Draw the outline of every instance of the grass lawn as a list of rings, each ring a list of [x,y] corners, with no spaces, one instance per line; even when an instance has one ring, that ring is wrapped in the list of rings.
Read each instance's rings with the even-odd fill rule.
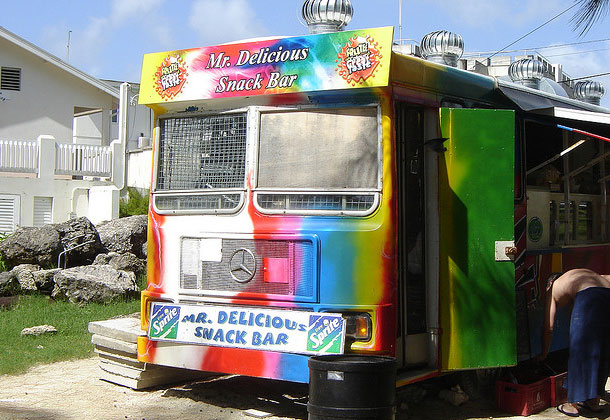
[[[0,374],[15,374],[24,373],[30,367],[34,365],[88,357],[92,355],[94,347],[91,343],[91,335],[87,330],[87,326],[90,321],[104,320],[119,315],[126,315],[139,311],[140,299],[117,302],[105,305],[97,304],[90,304],[81,307],[64,301],[53,301],[48,296],[40,295],[21,296],[17,304],[8,309],[0,309]],[[52,334],[46,334],[39,336],[20,336],[21,329],[45,324],[54,326],[59,332]]]

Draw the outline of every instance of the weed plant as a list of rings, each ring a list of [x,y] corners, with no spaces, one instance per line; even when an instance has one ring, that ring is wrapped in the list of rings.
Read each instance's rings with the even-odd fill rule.
[[[44,295],[28,295],[19,297],[18,303],[9,309],[0,309],[0,374],[21,374],[34,365],[83,358],[93,355],[93,346],[91,342],[91,336],[87,328],[89,322],[108,319],[120,315],[132,314],[139,311],[140,299],[118,301],[110,304],[90,304],[83,306],[78,306],[65,301],[55,301]],[[38,336],[20,336],[21,329],[45,324],[54,326],[59,332],[52,334],[45,334]]]
[[[149,206],[149,193],[141,194],[135,187],[127,187],[128,195],[127,199],[121,199],[119,203],[119,217],[126,217],[136,215],[140,215],[147,214]]]
[[[0,256],[0,272],[3,272],[8,270],[8,266],[6,262],[3,259],[1,255]],[[0,232],[0,242],[7,238],[10,234],[8,233],[4,233]]]

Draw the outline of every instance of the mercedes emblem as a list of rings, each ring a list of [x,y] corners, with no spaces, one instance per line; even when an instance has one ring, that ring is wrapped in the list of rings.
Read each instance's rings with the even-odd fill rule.
[[[236,282],[242,283],[246,283],[252,280],[256,273],[257,266],[254,254],[248,249],[244,248],[236,249],[231,256],[229,263],[229,270],[232,277]]]

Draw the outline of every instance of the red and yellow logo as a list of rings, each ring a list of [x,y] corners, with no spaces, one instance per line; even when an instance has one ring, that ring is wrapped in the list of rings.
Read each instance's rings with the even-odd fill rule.
[[[180,93],[186,82],[187,74],[186,65],[180,56],[168,56],[163,61],[154,75],[154,88],[159,95],[165,100],[170,100]]]
[[[350,39],[338,54],[338,72],[341,77],[354,86],[358,83],[361,84],[365,83],[369,78],[373,76],[380,63],[382,56],[380,51],[381,49],[377,42],[369,35],[365,37],[354,36]]]

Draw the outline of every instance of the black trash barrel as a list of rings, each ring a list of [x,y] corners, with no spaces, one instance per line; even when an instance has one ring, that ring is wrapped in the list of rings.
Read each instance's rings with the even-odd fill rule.
[[[311,357],[308,362],[310,376],[309,389],[308,420],[365,419],[391,420],[395,419],[395,401],[396,359],[389,357],[353,355],[325,355]]]

